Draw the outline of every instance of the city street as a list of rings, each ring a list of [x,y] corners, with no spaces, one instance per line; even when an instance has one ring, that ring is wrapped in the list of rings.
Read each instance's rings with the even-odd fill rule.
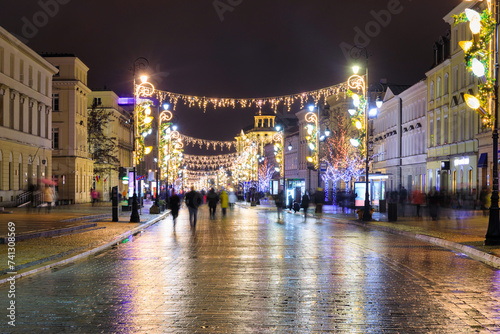
[[[196,229],[190,228],[186,209],[182,209],[175,227],[170,216],[123,244],[83,261],[30,276],[16,281],[16,328],[8,326],[5,316],[0,328],[1,333],[133,333],[138,332],[161,333],[299,333],[322,332],[349,333],[447,333],[500,332],[500,271],[451,251],[397,235],[324,219],[319,220],[288,214],[279,222],[275,211],[236,207],[223,219],[218,207],[217,220],[209,220],[208,207],[202,206]],[[6,296],[9,288],[7,284],[0,287],[0,295]],[[2,309],[8,308],[7,298],[2,298]]]

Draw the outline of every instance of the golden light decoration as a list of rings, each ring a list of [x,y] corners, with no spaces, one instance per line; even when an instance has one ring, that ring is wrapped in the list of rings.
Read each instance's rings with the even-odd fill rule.
[[[293,104],[299,101],[301,110],[305,103],[311,100],[317,105],[321,100],[334,95],[345,94],[347,90],[346,83],[343,83],[315,90],[299,93],[280,96],[253,98],[227,98],[198,96],[183,94],[166,91],[156,90],[152,84],[146,82],[136,86],[136,91],[142,96],[152,96],[156,94],[157,99],[163,101],[169,101],[173,106],[174,111],[178,103],[182,102],[189,107],[197,107],[205,111],[209,105],[215,108],[236,108],[236,106],[243,108],[247,108],[254,107],[260,110],[265,106],[269,106],[276,113],[280,105],[285,105],[289,112]]]
[[[273,140],[275,144],[275,159],[277,164],[280,171],[280,175],[284,175],[284,151],[283,147],[284,147],[283,133],[281,131],[276,133],[273,136]]]
[[[154,85],[146,81],[141,83],[142,84],[136,85],[136,96],[141,97],[152,97],[156,91]]]
[[[318,149],[319,147],[318,143],[319,143],[318,117],[316,113],[310,112],[305,115],[305,119],[308,123],[305,128],[306,128],[308,135],[306,138],[308,146],[311,151],[311,155],[307,156],[307,161],[314,164],[314,166],[317,170],[319,167],[319,159],[318,157],[319,153]]]

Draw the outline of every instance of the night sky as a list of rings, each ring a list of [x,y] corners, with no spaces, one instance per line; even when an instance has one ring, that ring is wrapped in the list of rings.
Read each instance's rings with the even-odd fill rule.
[[[276,0],[272,1],[244,0],[161,0],[124,1],[84,0],[17,0],[4,3],[0,16],[0,25],[15,35],[37,52],[74,53],[89,67],[88,84],[92,90],[110,89],[123,96],[132,94],[132,64],[137,57],[146,57],[150,64],[149,72],[158,89],[193,95],[224,97],[258,97],[290,94],[325,87],[345,81],[349,74],[350,60],[345,57],[340,45],[354,45],[360,30],[367,38],[358,38],[357,42],[364,43],[371,55],[369,60],[371,83],[385,78],[391,83],[412,84],[423,78],[432,64],[433,44],[449,28],[442,18],[463,0],[376,0],[335,1],[331,0]],[[180,107],[176,113],[181,132],[194,137],[219,140],[231,140],[244,127],[251,124],[255,110],[204,111]]]

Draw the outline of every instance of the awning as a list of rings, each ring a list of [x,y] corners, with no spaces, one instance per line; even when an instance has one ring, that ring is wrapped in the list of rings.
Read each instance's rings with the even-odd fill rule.
[[[478,161],[478,168],[487,168],[487,153],[482,153]]]

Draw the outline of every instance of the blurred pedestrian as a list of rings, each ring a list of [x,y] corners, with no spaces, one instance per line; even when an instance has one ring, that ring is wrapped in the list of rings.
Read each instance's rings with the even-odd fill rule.
[[[177,216],[178,217],[180,206],[180,198],[176,193],[175,191],[172,191],[172,196],[170,196],[170,202],[169,204],[171,212],[173,219],[174,225],[176,221]]]
[[[226,215],[226,212],[229,205],[229,197],[226,191],[224,190],[223,190],[220,196],[220,198],[222,214],[225,218]]]
[[[284,194],[283,190],[280,190],[278,194],[275,197],[275,204],[277,209],[278,219],[279,221],[280,219],[280,215],[284,205]]]
[[[185,199],[189,212],[190,225],[194,227],[196,226],[198,210],[199,206],[201,205],[203,200],[200,194],[201,193],[196,192],[194,186],[191,186],[191,191],[186,194]]]
[[[229,206],[232,209],[237,200],[237,198],[236,194],[232,191],[231,191],[228,196]]]
[[[438,220],[439,212],[439,207],[441,200],[441,196],[440,198],[439,192],[437,192],[435,187],[434,186],[429,194],[428,199],[428,201],[429,213],[433,221],[434,220]]]
[[[47,206],[47,211],[49,214],[55,197],[54,191],[52,187],[47,185],[45,188],[44,193],[44,200]]]
[[[421,205],[424,204],[425,200],[425,195],[419,190],[414,190],[411,195],[411,203],[415,205],[416,207],[416,216],[419,217],[420,217],[420,213]]]
[[[92,188],[91,190],[91,194],[92,206],[96,206],[95,205],[98,201],[99,194],[98,193],[95,189],[96,188]]]
[[[319,187],[315,193],[314,195],[314,199],[316,207],[315,213],[322,213],[322,209],[325,201],[325,197],[324,194],[323,189]]]
[[[207,196],[207,200],[209,208],[210,214],[210,219],[215,219],[215,215],[218,201],[219,201],[219,197],[217,193],[216,194],[214,188],[211,188],[208,193]]]
[[[407,201],[408,193],[404,186],[403,186],[400,191],[399,196],[399,202],[401,206],[401,216],[405,216],[405,206]]]
[[[304,220],[308,219],[307,218],[307,213],[310,203],[310,199],[307,193],[306,191],[302,197],[301,204],[301,208],[303,208],[304,212]]]

